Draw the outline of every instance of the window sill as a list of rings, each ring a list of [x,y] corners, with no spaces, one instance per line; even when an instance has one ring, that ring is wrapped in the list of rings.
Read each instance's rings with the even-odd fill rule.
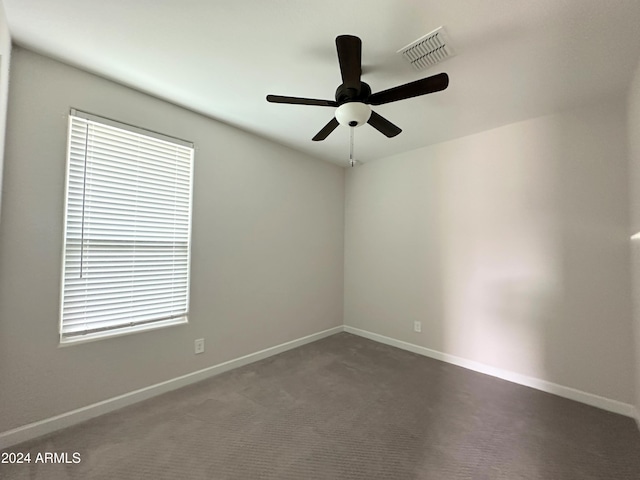
[[[70,337],[60,337],[59,347],[64,347],[81,344],[117,337],[170,327],[180,325],[188,324],[188,316],[185,316],[163,321],[147,324],[135,326],[109,331]]]

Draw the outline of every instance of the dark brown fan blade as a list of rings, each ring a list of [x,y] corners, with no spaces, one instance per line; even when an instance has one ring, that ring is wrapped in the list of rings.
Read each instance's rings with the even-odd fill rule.
[[[274,95],[267,95],[267,101],[273,103],[297,104],[304,105],[322,106],[333,107],[338,107],[337,102],[331,100],[311,99],[305,98],[284,96]]]
[[[394,137],[403,131],[398,127],[380,115],[373,111],[372,112],[368,122],[370,125],[389,138]]]
[[[337,128],[339,124],[335,117],[330,121],[311,139],[314,141],[321,141],[327,138],[327,136]]]
[[[419,96],[432,93],[446,89],[449,82],[448,76],[445,72],[436,75],[379,92],[371,95],[366,103],[373,105],[379,105]]]
[[[348,35],[341,35],[336,38],[336,46],[343,84],[347,88],[351,88],[360,91],[361,85],[361,59],[362,43],[359,37]]]

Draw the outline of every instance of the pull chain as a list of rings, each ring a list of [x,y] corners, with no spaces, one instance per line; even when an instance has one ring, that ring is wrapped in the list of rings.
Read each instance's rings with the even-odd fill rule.
[[[349,156],[350,164],[351,167],[354,167],[356,163],[354,156],[354,132],[355,128],[354,127],[350,127],[350,152]]]

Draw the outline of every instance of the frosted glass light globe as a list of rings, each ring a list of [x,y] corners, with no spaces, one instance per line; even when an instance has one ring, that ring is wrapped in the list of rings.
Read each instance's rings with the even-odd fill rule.
[[[335,117],[341,125],[355,127],[359,127],[367,122],[371,114],[371,108],[366,104],[359,102],[348,102],[338,107],[335,113]]]

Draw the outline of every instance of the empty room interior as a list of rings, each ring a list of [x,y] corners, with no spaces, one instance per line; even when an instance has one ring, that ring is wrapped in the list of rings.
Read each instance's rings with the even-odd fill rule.
[[[514,2],[510,0],[350,0],[302,1],[0,0],[0,479],[444,479],[638,480],[640,471],[640,1],[549,0]]]

